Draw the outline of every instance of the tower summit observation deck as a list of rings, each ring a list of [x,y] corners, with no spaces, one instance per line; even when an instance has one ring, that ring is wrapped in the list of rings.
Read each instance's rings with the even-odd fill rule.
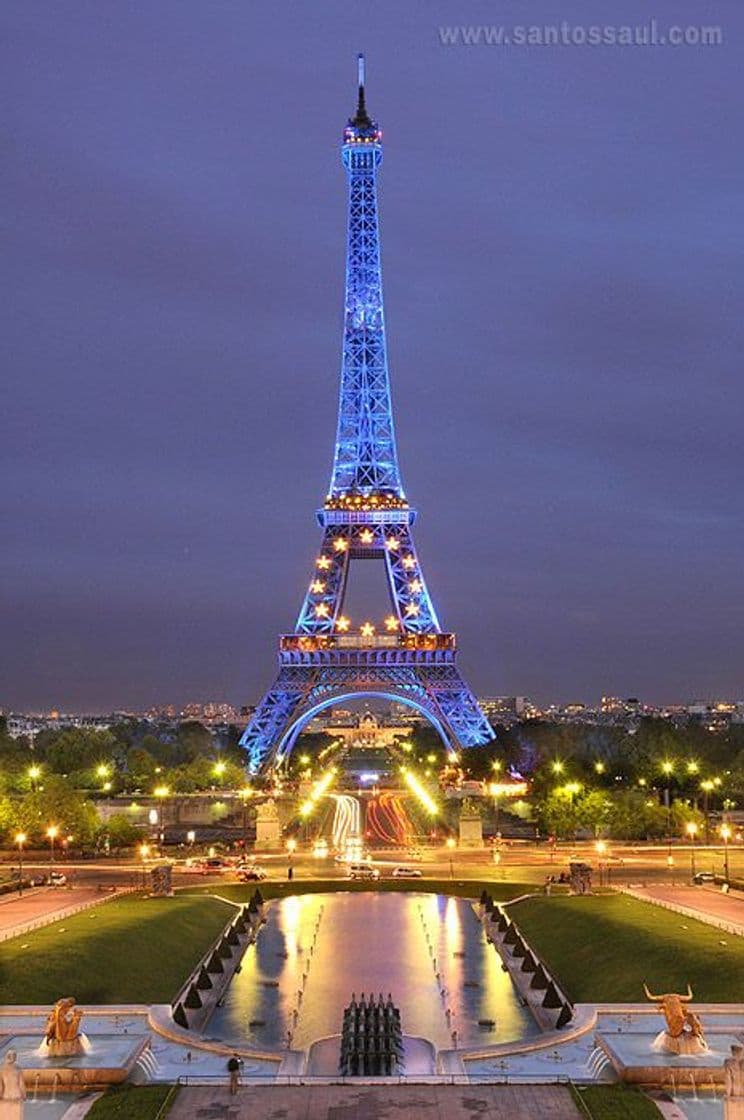
[[[348,180],[348,219],[343,341],[337,430],[330,490],[317,518],[324,533],[314,569],[293,633],[279,637],[279,675],[258,706],[241,739],[252,771],[271,769],[285,761],[303,727],[317,712],[346,699],[376,696],[408,703],[431,721],[450,751],[482,745],[493,739],[493,731],[457,668],[455,635],[441,630],[411,534],[417,512],[409,506],[400,478],[387,361],[376,181],[382,158],[382,133],[366,108],[364,57],[360,54],[356,112],[344,129],[341,154]],[[351,619],[342,613],[352,561],[373,560],[384,564],[390,597],[388,613],[381,621]]]

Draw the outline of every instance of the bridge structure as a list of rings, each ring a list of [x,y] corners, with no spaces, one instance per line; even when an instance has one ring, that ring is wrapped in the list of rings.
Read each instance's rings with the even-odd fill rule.
[[[398,462],[387,356],[378,217],[377,180],[382,159],[382,133],[366,108],[364,57],[359,55],[357,108],[344,129],[340,152],[348,183],[348,226],[342,355],[337,431],[330,488],[317,517],[323,537],[293,632],[279,636],[278,675],[257,707],[241,739],[252,773],[278,768],[286,761],[304,725],[324,709],[354,699],[379,697],[408,704],[431,722],[450,752],[482,746],[495,738],[491,727],[456,665],[456,634],[442,629],[427,585],[412,533],[416,515],[404,492]],[[390,597],[386,615],[379,621],[350,619],[343,611],[351,565],[359,561],[383,563]]]

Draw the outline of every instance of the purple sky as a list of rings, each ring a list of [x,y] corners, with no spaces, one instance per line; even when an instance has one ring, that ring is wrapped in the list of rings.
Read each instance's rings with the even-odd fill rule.
[[[408,495],[419,510],[417,543],[443,625],[459,632],[461,667],[478,693],[593,699],[603,692],[670,700],[710,694],[744,695],[742,272],[742,7],[737,3],[659,3],[657,20],[721,25],[726,42],[720,47],[445,47],[436,29],[457,22],[596,23],[597,3],[481,3],[326,0],[321,4],[170,0],[126,3],[6,1],[0,14],[3,149],[0,168],[4,284],[0,704],[95,709],[214,697],[255,701],[274,673],[276,634],[293,626],[320,536],[312,514],[328,486],[335,422],[345,238],[345,186],[337,142],[353,104],[356,50],[367,51],[368,103],[384,132],[381,208],[389,351],[402,471]],[[624,2],[603,9],[618,25],[649,19],[649,5]]]

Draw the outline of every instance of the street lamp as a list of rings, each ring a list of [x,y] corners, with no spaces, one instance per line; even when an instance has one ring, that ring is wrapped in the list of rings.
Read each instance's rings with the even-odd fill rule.
[[[449,856],[450,878],[454,879],[453,862],[453,851],[456,846],[456,842],[453,836],[449,836],[446,840],[446,845],[449,851]]]
[[[170,787],[164,784],[154,788],[154,796],[159,800],[159,837],[161,845],[163,845],[165,836],[164,829],[164,802],[170,793]]]
[[[139,851],[142,862],[142,882],[143,890],[146,889],[146,861],[150,851],[149,844],[142,842],[139,847]]]
[[[33,791],[36,792],[36,783],[41,774],[41,767],[35,764],[30,766],[28,771],[28,775],[31,781]]]
[[[213,768],[213,772],[215,776],[218,780],[222,779],[226,771],[226,762],[219,760],[221,761],[216,762]]]
[[[286,843],[286,847],[288,855],[288,862],[287,877],[290,882],[293,878],[292,856],[295,851],[297,846],[297,842],[295,838],[289,838]]]
[[[709,796],[715,787],[714,781],[710,779],[705,779],[700,783],[700,787],[704,795],[704,822],[705,832],[704,839],[706,847],[709,843],[710,838],[709,834],[710,830],[709,813]]]
[[[23,851],[24,845],[27,839],[27,835],[23,832],[18,832],[15,836],[15,843],[17,844],[19,853],[19,895],[22,895],[23,891]]]
[[[603,884],[602,880],[604,867],[603,862],[607,849],[606,841],[599,839],[595,842],[595,849],[599,862],[599,870],[600,888]]]
[[[671,778],[674,772],[674,762],[670,760],[664,760],[661,764],[660,769],[667,779],[664,794],[664,799],[666,810],[667,843],[668,849],[668,864],[671,857],[672,840],[671,829]]]
[[[687,821],[685,828],[686,832],[690,840],[690,870],[691,878],[694,882],[696,872],[695,857],[695,842],[698,831],[698,824],[694,821]]]
[[[53,868],[54,860],[54,843],[55,839],[59,833],[59,827],[52,825],[46,829],[46,834],[50,842],[50,873]]]
[[[497,841],[501,840],[500,825],[500,799],[502,788],[498,783],[490,783],[489,790],[494,800],[495,818],[495,836]]]
[[[727,885],[729,881],[729,843],[732,833],[731,827],[726,822],[720,826],[720,834],[724,842],[724,877]]]

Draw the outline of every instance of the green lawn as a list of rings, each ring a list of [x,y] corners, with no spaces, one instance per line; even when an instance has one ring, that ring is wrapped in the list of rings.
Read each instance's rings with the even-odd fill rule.
[[[655,992],[684,991],[688,980],[698,1001],[732,1002],[744,999],[744,940],[692,919],[619,894],[605,896],[534,898],[516,904],[510,911],[529,942],[543,958],[572,1000],[579,1002],[644,1002],[643,981]]]
[[[147,899],[140,896],[130,896],[105,903],[3,943],[0,952],[0,1003],[15,1004],[51,1003],[62,996],[73,995],[80,1003],[170,1002],[194,965],[227,922],[234,909],[214,899],[178,896],[171,899]]]
[[[621,1085],[603,1086],[572,1087],[572,1092],[583,1113],[595,1120],[659,1120],[660,1114],[655,1104],[640,1092]]]
[[[398,892],[420,891],[478,899],[484,889],[497,901],[508,900],[534,890],[534,885],[520,882],[491,882],[483,880],[433,879],[382,879],[376,882],[344,879],[316,880],[296,879],[292,882],[269,880],[256,884],[216,883],[212,885],[180,888],[179,894],[187,895],[211,893],[240,902],[247,902],[258,885],[265,900],[307,893],[356,892],[385,891]]]
[[[170,1085],[152,1085],[137,1087],[124,1085],[109,1090],[94,1103],[87,1115],[91,1120],[155,1120],[159,1115],[166,1116],[169,1108],[160,1113],[167,1100],[170,1106],[178,1090]]]

